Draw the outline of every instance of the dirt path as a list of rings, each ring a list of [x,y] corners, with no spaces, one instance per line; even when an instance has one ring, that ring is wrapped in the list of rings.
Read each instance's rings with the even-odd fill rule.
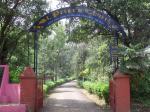
[[[82,95],[82,92],[76,87],[77,85],[76,81],[73,81],[62,85],[54,90],[52,92],[46,100],[44,106],[43,110],[40,112],[104,112],[102,111],[101,111],[99,106],[98,106],[93,102],[87,98],[83,93]]]

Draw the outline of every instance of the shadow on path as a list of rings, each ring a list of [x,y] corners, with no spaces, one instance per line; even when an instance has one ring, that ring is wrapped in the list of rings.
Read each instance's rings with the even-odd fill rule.
[[[45,101],[44,107],[42,111],[40,112],[110,112],[107,110],[103,111],[105,110],[100,109],[100,107],[90,100],[83,94],[82,93],[77,87],[77,82],[75,81],[71,81],[71,82],[64,84],[60,86],[54,90],[52,92],[49,96]]]

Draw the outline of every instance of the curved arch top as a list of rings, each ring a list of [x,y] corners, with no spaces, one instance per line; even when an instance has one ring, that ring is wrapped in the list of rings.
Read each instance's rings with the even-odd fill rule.
[[[126,34],[121,26],[110,16],[104,11],[98,11],[94,9],[92,9],[82,6],[78,6],[74,7],[68,7],[59,9],[51,12],[47,14],[42,17],[31,26],[30,30],[31,32],[35,32],[39,31],[44,28],[64,18],[77,17],[81,17],[89,19],[94,21],[100,24],[106,29],[113,33],[114,32],[119,32],[123,35],[122,36],[124,40],[126,36]]]

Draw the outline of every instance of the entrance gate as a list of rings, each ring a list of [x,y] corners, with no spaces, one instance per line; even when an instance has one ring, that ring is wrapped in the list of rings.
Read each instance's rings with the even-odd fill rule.
[[[56,10],[47,14],[42,17],[37,21],[33,24],[29,30],[29,31],[34,33],[34,50],[35,48],[34,57],[34,67],[36,74],[37,72],[37,65],[38,47],[38,35],[39,31],[45,28],[62,19],[65,18],[77,17],[86,18],[96,22],[101,25],[107,30],[112,33],[113,36],[114,34],[114,42],[112,46],[115,48],[113,49],[110,45],[110,54],[113,54],[112,51],[116,51],[114,49],[118,48],[117,47],[119,34],[123,35],[122,36],[122,42],[125,43],[126,39],[126,34],[123,29],[107,12],[102,10],[103,11],[98,11],[94,9],[92,9],[85,7],[78,6],[74,7],[69,7]],[[111,55],[111,62],[113,62],[115,66],[116,69],[117,67],[117,60],[118,60],[116,56],[114,57]]]
[[[29,31],[34,33],[34,69],[36,74],[37,74],[38,52],[38,33],[43,29],[60,20],[64,18],[78,17],[82,18],[86,18],[96,22],[101,25],[113,35],[114,35],[114,42],[112,46],[110,46],[110,54],[111,58],[110,62],[111,61],[114,65],[116,71],[118,67],[118,57],[116,56],[117,55],[113,56],[113,51],[117,52],[116,51],[118,46],[118,41],[119,35],[121,35],[123,44],[127,43],[126,42],[126,34],[124,31],[124,30],[117,21],[116,21],[105,11],[104,10],[100,11],[81,6],[77,6],[73,7],[68,7],[56,10],[49,13],[45,15],[38,20],[33,24],[29,30]],[[125,83],[127,82],[128,84],[128,80],[123,80],[127,78],[122,75],[121,76],[121,78],[116,78],[118,75],[115,77],[115,81],[117,82],[113,83],[111,81],[110,86],[110,96],[111,94],[110,100],[113,112],[129,112],[130,110],[130,93],[129,86],[125,88],[121,88],[126,84],[123,84],[119,81],[121,81]],[[118,102],[124,103],[123,104],[121,105],[120,106]],[[124,90],[126,94],[119,94],[123,92],[124,92]],[[118,92],[118,88],[119,88],[121,92]],[[120,73],[117,72],[117,74],[121,74]],[[122,84],[122,85],[118,85],[118,84]],[[126,101],[123,99],[127,99]],[[118,97],[119,99],[119,100],[117,99]],[[123,109],[126,108],[126,110]],[[116,96],[118,95],[119,97]],[[123,102],[127,102],[125,103]]]

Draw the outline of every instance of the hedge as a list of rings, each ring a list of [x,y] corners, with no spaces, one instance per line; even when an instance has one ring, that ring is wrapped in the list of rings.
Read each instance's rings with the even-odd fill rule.
[[[56,81],[47,80],[43,86],[43,90],[45,94],[48,94],[49,90],[50,90],[57,86],[69,81],[73,80],[75,78],[70,77],[72,78],[60,79]]]
[[[109,87],[108,83],[100,82],[96,82],[84,81],[86,82],[79,81],[79,82],[80,87],[82,87],[88,91],[89,93],[96,94],[98,96],[100,97],[98,98],[103,98],[104,99],[106,104],[110,103],[109,102]]]

